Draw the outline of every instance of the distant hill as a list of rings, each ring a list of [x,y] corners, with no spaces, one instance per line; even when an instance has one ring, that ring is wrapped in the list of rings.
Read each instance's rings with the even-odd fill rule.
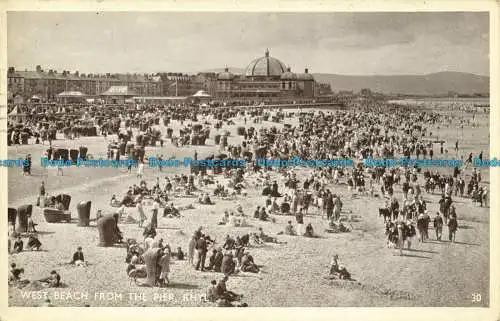
[[[330,84],[333,91],[337,91],[342,90],[358,92],[363,88],[367,88],[373,91],[388,94],[440,95],[450,92],[454,92],[462,94],[489,93],[489,77],[467,73],[457,72],[439,72],[426,75],[398,75],[354,76],[331,74],[324,74],[320,73],[314,74],[316,81]]]
[[[424,75],[373,75],[375,76],[329,74],[321,73],[313,73],[316,81],[330,84],[333,91],[351,91],[358,92],[362,89],[367,88],[375,92],[390,94],[436,95],[442,95],[454,92],[462,94],[489,93],[489,77],[477,75],[469,73],[455,72],[440,72]],[[245,69],[233,67],[228,67],[229,71],[234,74],[243,74]],[[212,68],[202,72],[212,72],[219,73],[224,71],[224,68]]]

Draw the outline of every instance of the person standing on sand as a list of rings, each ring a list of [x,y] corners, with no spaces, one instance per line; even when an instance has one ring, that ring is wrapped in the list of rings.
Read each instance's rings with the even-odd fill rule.
[[[304,223],[303,220],[303,216],[304,216],[302,208],[301,207],[296,215],[297,229],[297,235],[301,236],[302,234],[303,236],[302,229]]]
[[[449,237],[449,241],[454,243],[455,242],[456,232],[458,229],[458,224],[457,220],[455,216],[451,216],[449,219],[448,223]]]
[[[403,249],[405,240],[404,229],[404,224],[402,221],[398,221],[397,224],[397,230],[398,236],[397,247],[399,251],[399,255],[402,256],[403,254]]]
[[[443,218],[441,217],[439,212],[436,212],[436,216],[433,221],[435,231],[436,235],[436,240],[440,241],[442,236],[443,222]]]
[[[144,162],[142,161],[140,161],[138,165],[137,176],[137,177],[140,181],[143,177],[144,173]]]
[[[205,271],[205,265],[206,255],[208,250],[208,246],[204,236],[201,236],[198,240],[196,244],[196,249],[198,253],[198,257],[195,269],[198,270]]]
[[[153,205],[151,221],[150,226],[155,229],[158,227],[158,216],[159,206],[160,208],[159,200],[156,198],[154,201]]]
[[[57,167],[57,177],[59,174],[59,172],[62,177],[63,175],[63,166],[64,160],[62,156],[60,156],[59,161]]]
[[[168,286],[169,282],[169,278],[168,277],[170,270],[170,264],[171,254],[169,246],[165,246],[161,251],[161,256],[158,263],[161,268],[161,272],[159,278],[161,288],[163,286]]]
[[[147,218],[144,212],[142,202],[140,199],[137,203],[136,208],[138,212],[139,216],[139,227],[142,227],[144,222],[148,219]]]

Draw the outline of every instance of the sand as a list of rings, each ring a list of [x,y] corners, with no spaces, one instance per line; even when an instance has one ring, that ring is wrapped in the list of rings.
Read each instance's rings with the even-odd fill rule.
[[[411,250],[401,257],[392,249],[386,249],[383,220],[377,216],[383,200],[350,193],[345,184],[329,187],[334,192],[343,196],[344,210],[360,217],[360,221],[351,223],[355,229],[350,233],[332,234],[324,232],[327,225],[315,208],[305,219],[305,223],[311,222],[319,238],[278,236],[279,240],[288,244],[267,244],[248,248],[257,264],[263,266],[260,274],[244,273],[229,278],[228,288],[245,296],[243,301],[252,306],[317,306],[330,307],[353,306],[359,307],[382,306],[489,306],[489,208],[481,208],[469,199],[455,198],[459,223],[456,243],[435,241],[434,231],[430,229],[430,241],[423,243],[414,242]],[[58,289],[44,289],[54,305],[59,306],[207,306],[200,298],[212,279],[220,279],[221,274],[195,271],[186,261],[173,261],[170,278],[171,286],[167,288],[144,288],[131,283],[126,274],[125,249],[119,246],[107,248],[98,247],[98,232],[92,222],[90,227],[77,227],[76,223],[46,224],[39,208],[34,208],[34,221],[38,223],[43,252],[25,252],[9,256],[9,263],[14,262],[25,269],[25,278],[35,280],[47,276],[53,268],[59,272],[66,287]],[[134,172],[128,175],[125,169],[65,169],[64,176],[56,176],[56,169],[41,169],[38,158],[46,145],[9,146],[9,158],[23,157],[28,151],[32,154],[34,163],[33,176],[23,177],[18,169],[9,169],[9,206],[35,202],[40,182],[44,179],[47,192],[53,195],[63,191],[73,196],[70,208],[73,218],[77,218],[76,204],[81,201],[92,200],[91,218],[95,217],[96,210],[101,208],[105,214],[116,210],[108,205],[111,194],[123,195],[129,185],[138,182]],[[236,236],[255,231],[261,226],[267,234],[275,234],[283,229],[288,220],[296,221],[292,216],[273,216],[277,223],[261,222],[249,217],[251,227],[233,228],[217,225],[226,209],[235,209],[237,201],[243,206],[245,213],[251,217],[256,206],[265,204],[259,190],[249,187],[247,196],[238,196],[236,201],[226,201],[214,198],[215,205],[194,204],[194,209],[181,211],[181,219],[160,218],[158,232],[173,250],[180,246],[186,252],[190,236],[198,226],[204,226],[204,230],[221,245],[226,234]],[[464,129],[464,135],[460,145],[464,154],[473,151],[476,155],[482,148],[487,159],[488,141],[487,114],[480,119],[485,126]],[[9,289],[9,306],[31,306],[43,304],[43,297],[27,298],[29,291],[41,290],[30,286],[23,289]],[[323,278],[328,274],[330,258],[336,253],[352,275],[354,281],[334,281]],[[72,142],[57,140],[53,145],[71,147],[83,144],[89,147],[89,153],[105,157],[105,141],[101,136]],[[164,158],[193,156],[193,147],[174,148],[168,141],[163,148],[147,147],[146,155],[164,154]],[[77,246],[81,246],[89,264],[87,268],[70,266],[61,264],[69,261]],[[142,229],[135,224],[120,224],[125,237],[142,240]],[[458,134],[456,128],[439,129],[439,136],[447,140],[447,149],[452,150]],[[213,128],[206,146],[196,146],[200,158],[214,151],[213,135],[217,132]],[[439,195],[424,194],[431,215],[439,208]],[[242,119],[235,119],[236,125],[223,128],[231,131],[230,144],[242,140],[236,134],[236,128],[243,123]],[[159,170],[146,167],[145,175],[149,185],[154,183]],[[173,200],[176,207],[194,203],[195,199],[179,198]],[[184,171],[188,169],[165,169],[159,177]],[[488,184],[490,171],[482,171],[484,181]],[[481,302],[473,302],[472,298],[475,293],[481,294]],[[151,206],[145,206],[146,216],[151,216]],[[127,211],[137,218],[136,210],[131,208]],[[396,196],[401,198],[400,187],[396,187]],[[435,149],[436,156],[446,158]],[[442,238],[447,239],[447,227]],[[173,127],[181,125],[174,121]],[[266,121],[265,126],[274,125]]]

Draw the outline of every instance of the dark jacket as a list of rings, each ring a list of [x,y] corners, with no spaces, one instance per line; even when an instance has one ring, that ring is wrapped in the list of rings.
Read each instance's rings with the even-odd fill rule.
[[[298,212],[295,217],[296,217],[296,220],[297,224],[304,224],[303,219],[303,214],[299,212]]]
[[[76,251],[73,255],[72,263],[73,263],[79,260],[80,261],[84,261],[84,256],[82,252]]]
[[[203,253],[206,253],[208,249],[207,247],[207,243],[204,238],[201,238],[197,241],[196,246],[196,250],[197,250]]]
[[[436,216],[434,219],[434,228],[438,228],[438,227],[442,228],[443,226],[443,220],[441,216]]]

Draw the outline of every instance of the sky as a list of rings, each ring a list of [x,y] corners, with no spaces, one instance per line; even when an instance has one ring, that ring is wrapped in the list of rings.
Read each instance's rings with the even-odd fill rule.
[[[444,71],[457,71],[489,76],[489,13],[474,12],[384,13],[254,13],[221,12],[217,13],[171,12],[9,12],[7,16],[8,64],[19,70],[33,70],[37,64],[46,69],[78,71],[82,73],[126,73],[179,72],[194,73],[210,69],[226,67],[245,68],[253,58],[263,56],[267,47],[271,55],[280,60],[297,73],[307,68],[313,73],[329,73],[355,75],[425,74]]]

